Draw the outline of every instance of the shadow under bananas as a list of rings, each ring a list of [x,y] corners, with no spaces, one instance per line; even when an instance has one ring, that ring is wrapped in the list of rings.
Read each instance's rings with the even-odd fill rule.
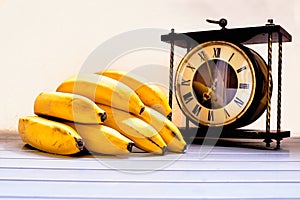
[[[38,156],[52,158],[61,158],[66,159],[71,158],[69,159],[77,158],[90,158],[97,159],[101,158],[118,159],[128,159],[128,157],[132,155],[128,154],[124,155],[114,155],[104,154],[92,152],[89,151],[85,148],[81,151],[75,154],[68,155],[64,155],[49,153],[36,148],[29,145],[30,144],[24,144],[21,149],[22,151],[26,151],[26,153],[30,153],[35,155]]]

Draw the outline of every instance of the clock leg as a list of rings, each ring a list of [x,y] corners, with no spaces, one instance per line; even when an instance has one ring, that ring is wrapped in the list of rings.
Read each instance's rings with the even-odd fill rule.
[[[270,144],[274,141],[272,139],[267,138],[262,142],[264,142],[266,143],[266,147],[269,148],[270,148],[271,145]],[[276,149],[280,149],[280,143],[282,139],[281,138],[277,138],[276,141]]]
[[[276,149],[280,149],[280,143],[281,139],[277,139],[276,148]]]
[[[272,139],[268,138],[266,138],[263,142],[267,143],[266,144],[266,147],[269,148],[271,143],[273,142]]]

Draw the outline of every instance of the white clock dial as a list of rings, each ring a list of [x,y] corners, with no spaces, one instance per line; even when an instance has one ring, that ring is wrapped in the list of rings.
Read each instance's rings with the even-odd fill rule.
[[[222,126],[231,124],[243,117],[251,105],[254,101],[257,82],[255,69],[257,63],[251,60],[244,50],[238,46],[228,42],[220,41],[211,41],[199,45],[192,49],[183,59],[178,67],[175,79],[175,89],[176,97],[180,107],[187,117],[196,123],[206,126]]]

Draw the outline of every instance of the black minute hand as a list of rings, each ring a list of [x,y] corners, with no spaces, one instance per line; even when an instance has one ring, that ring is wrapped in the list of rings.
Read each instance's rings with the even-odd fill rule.
[[[209,78],[210,80],[210,84],[208,84],[211,88],[212,86],[214,82],[214,81],[211,70],[208,60],[208,59],[205,53],[202,51],[203,52],[199,53],[200,57],[205,61],[208,71]]]

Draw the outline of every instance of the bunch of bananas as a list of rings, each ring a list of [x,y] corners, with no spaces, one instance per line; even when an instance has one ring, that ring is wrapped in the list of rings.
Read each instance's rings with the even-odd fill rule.
[[[186,144],[179,130],[167,117],[171,113],[171,109],[168,104],[167,98],[161,89],[154,85],[149,83],[136,75],[117,70],[108,70],[92,74],[80,74],[69,78],[63,81],[58,87],[55,92],[43,92],[36,97],[34,104],[34,112],[37,116],[20,117],[18,127],[21,138],[24,142],[36,148],[46,152],[65,155],[75,154],[80,152],[85,149],[92,152],[114,155],[131,153],[133,145],[144,151],[163,155],[168,148],[169,151],[183,153],[186,149]]]

